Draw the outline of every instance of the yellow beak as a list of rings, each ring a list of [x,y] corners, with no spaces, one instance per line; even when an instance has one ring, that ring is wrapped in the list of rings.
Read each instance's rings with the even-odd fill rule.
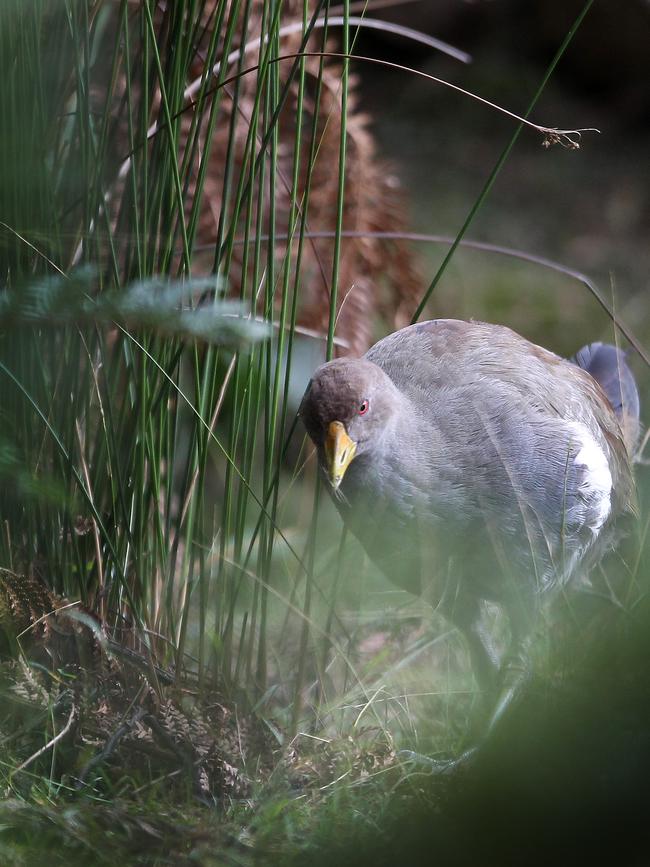
[[[329,424],[325,442],[325,452],[328,478],[334,490],[338,489],[346,471],[356,452],[356,444],[348,435],[343,424],[339,421],[334,421]]]

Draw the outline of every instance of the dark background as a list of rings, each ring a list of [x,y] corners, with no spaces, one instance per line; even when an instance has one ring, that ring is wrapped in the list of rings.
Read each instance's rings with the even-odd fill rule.
[[[542,138],[535,131],[525,130],[466,237],[549,257],[594,279],[624,320],[646,344],[650,329],[646,299],[650,259],[649,236],[650,4],[642,0],[602,0],[592,6],[530,118],[538,124],[563,128],[596,127],[601,133],[584,133],[580,151],[542,147]],[[407,195],[413,231],[455,236],[515,126],[513,121],[469,98],[416,76],[359,62],[362,102],[369,112],[381,152],[390,158]],[[363,30],[354,51],[394,61],[445,79],[519,114],[524,112],[562,40],[584,4],[577,2],[524,2],[520,0],[420,1],[367,13],[427,32],[473,55],[470,66],[387,33]],[[540,267],[489,254],[463,251],[455,257],[428,310],[435,315],[484,318],[506,324],[566,355],[588,340],[613,337],[612,326],[581,284]],[[420,245],[426,282],[433,277],[446,249],[439,245]]]

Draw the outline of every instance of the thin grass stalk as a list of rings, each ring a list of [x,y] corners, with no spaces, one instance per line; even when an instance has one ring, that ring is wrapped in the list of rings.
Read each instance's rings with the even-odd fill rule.
[[[140,211],[140,200],[137,180],[140,173],[138,170],[140,161],[146,152],[146,147],[142,153],[134,154],[131,170],[128,174],[127,185],[130,180],[131,194],[130,198],[133,215],[132,225],[134,232],[134,243],[127,243],[125,274],[134,274],[138,279],[142,279],[145,273],[146,267],[145,263],[146,257],[142,235],[142,229],[146,222]],[[131,64],[131,56],[132,52],[128,16],[127,0],[122,0],[118,31],[123,33],[125,45],[124,58],[126,82],[126,105],[127,125],[129,146],[132,151],[135,146],[135,137],[136,133],[134,121],[135,107],[130,83],[132,79],[133,72]],[[136,268],[131,265],[131,250],[135,250]],[[143,87],[142,99],[145,99],[145,88]]]
[[[210,143],[215,126],[220,99],[216,95],[212,98],[204,148],[196,186],[193,209],[190,215],[190,240],[194,238],[202,194],[210,156]],[[230,188],[234,166],[236,111],[239,88],[236,88],[231,117],[221,200],[220,225],[218,231],[218,244],[222,236],[222,222],[229,206]],[[202,680],[204,672],[203,668],[205,635],[205,621],[208,611],[208,591],[203,569],[200,574],[201,590],[201,597],[199,635],[199,679]],[[203,384],[200,405],[205,413],[210,402],[206,403],[207,386],[209,382],[215,383],[218,367],[218,356],[208,347],[203,364]],[[229,536],[229,522],[231,491],[230,480],[233,473],[228,465],[224,497],[224,514],[227,518],[221,528],[221,545]],[[223,48],[223,54],[228,54],[235,34],[235,28],[239,14],[239,3],[232,3]],[[206,461],[208,456],[208,439],[204,438],[200,471],[194,478],[197,483],[204,477]],[[207,72],[214,65],[217,37],[213,37],[214,49],[206,63],[206,73],[202,87],[204,92],[208,82]],[[234,444],[231,439],[229,450],[235,456]],[[197,122],[196,131],[197,142],[201,125]],[[248,20],[247,13],[244,17],[244,25]]]
[[[313,115],[313,124],[310,142],[310,153],[308,161],[306,188],[303,197],[302,215],[298,257],[296,268],[296,282],[294,288],[294,308],[292,312],[292,322],[295,322],[299,268],[307,222],[307,203],[311,186],[311,175],[317,151],[317,139],[318,109],[320,102],[323,67],[324,61],[321,57]],[[264,516],[261,512],[248,547],[248,552],[243,560],[242,569],[246,569],[253,547],[263,525]],[[265,506],[276,490],[279,477],[279,462],[276,474],[266,489],[263,500]],[[259,247],[263,237],[266,241],[269,236],[263,236],[260,231],[259,218],[255,237],[256,255],[259,255]],[[252,636],[248,648],[248,660],[247,670],[250,674],[250,662],[252,658]],[[256,582],[254,592],[254,612],[257,610],[257,598],[259,591],[259,586]],[[285,392],[288,387],[289,366],[287,369],[285,387]],[[327,28],[323,29],[323,40],[327,35]],[[252,629],[249,634],[254,635],[256,629]],[[287,437],[289,439],[296,423]],[[240,553],[237,559],[242,558]],[[254,622],[256,617],[254,613]]]
[[[202,113],[199,109],[207,99],[207,91],[218,48],[218,37],[221,32],[225,10],[225,3],[220,9],[209,47],[203,71],[201,86],[197,100],[193,120],[194,128],[189,132],[188,140],[193,145],[187,149],[188,156],[184,170],[187,175],[187,184],[189,184],[190,172],[195,152],[199,142]],[[209,158],[212,138],[220,105],[221,87],[210,98],[210,108],[208,125],[205,136],[203,157],[200,164],[193,203],[188,223],[188,235],[192,244],[196,231],[205,180],[209,164]],[[217,239],[223,238],[222,222],[228,209],[229,189],[232,178],[232,171],[234,156],[234,137],[236,112],[233,111],[230,122],[230,140],[226,152],[226,165],[224,169],[224,187],[221,198],[220,225],[217,232]],[[222,51],[224,55],[229,53],[235,33],[235,29],[239,15],[239,1],[232,4]],[[241,29],[242,35],[246,33],[249,18],[250,2],[247,2]],[[217,83],[225,76],[225,65],[224,70],[220,66]],[[234,107],[238,102],[239,86],[235,88]]]
[[[269,138],[268,230],[271,240],[267,247],[267,262],[265,280],[265,288],[264,317],[272,324],[274,318],[276,286],[276,197],[278,174],[278,116],[274,113],[280,97],[280,86],[279,71],[276,65],[272,65],[268,79],[268,108],[273,124]],[[273,473],[279,393],[279,378],[282,362],[280,341],[269,340],[266,347],[265,374],[266,395],[265,403],[263,490],[267,490]],[[262,694],[267,690],[267,645],[268,589],[272,579],[272,560],[275,537],[274,530],[276,516],[272,504],[268,523],[264,521],[262,562],[259,573],[264,579],[260,595],[260,618],[258,638],[257,679]],[[274,30],[267,35],[271,53],[275,53],[279,44],[279,15]],[[282,292],[281,309],[286,311],[286,292]]]
[[[259,239],[264,211],[264,187],[265,163],[257,182],[257,191],[250,175],[255,162],[253,157],[262,105],[264,75],[259,75],[244,151],[244,160],[240,174],[240,179],[233,203],[231,222],[235,221],[246,199],[245,233],[255,238],[250,286],[250,304],[251,316],[256,314],[258,289],[261,284],[262,243]],[[264,349],[254,350],[248,362],[248,377],[254,377],[257,386],[254,392],[250,389],[246,390],[244,417],[246,421],[246,441],[244,453],[244,478],[248,478],[253,466],[257,427],[261,409]],[[228,606],[223,637],[224,652],[228,674],[232,673],[231,659],[235,609],[243,576],[224,563],[224,557],[226,538],[223,534],[220,545],[220,575],[228,576]],[[247,643],[243,629],[240,638],[240,648],[246,648],[245,679],[250,683],[254,644],[256,637],[259,588],[256,584],[253,593]],[[240,551],[246,516],[249,487],[238,482],[238,502],[236,510],[235,552]],[[220,220],[219,229],[221,234],[215,251],[226,251],[225,269],[229,268],[233,246],[224,235],[225,223]],[[267,7],[265,7],[260,34],[260,58],[264,57],[264,42]],[[242,267],[242,280],[241,297],[246,298],[248,267]],[[238,426],[234,416],[231,434],[236,443]]]
[[[341,85],[341,113],[338,174],[339,181],[338,186],[336,220],[330,293],[330,301],[326,356],[328,360],[333,356],[335,326],[338,309],[337,301],[338,297],[339,271],[341,248],[341,234],[343,227],[345,192],[345,175],[347,140],[347,118],[349,71],[349,58],[345,56],[342,62]],[[342,47],[344,56],[349,54],[350,41],[349,20],[349,0],[344,0],[344,13],[345,23],[343,29]]]
[[[285,103],[299,66],[299,59],[311,35],[326,0],[317,0],[316,7],[303,36],[299,53],[293,56],[294,61],[288,74],[272,116],[267,123],[267,131],[261,143],[247,183],[253,183],[258,176],[265,157],[266,150],[271,136]],[[277,57],[271,57],[268,49],[263,53],[259,63],[255,68],[258,76],[258,92],[260,92],[269,70],[277,61]],[[238,213],[234,213],[224,244],[230,247],[237,225]],[[281,3],[277,3],[274,15],[274,26],[269,28],[269,32],[277,32]],[[223,250],[217,251],[215,263],[215,271],[221,259]],[[232,79],[225,79],[224,84],[229,83]],[[242,73],[247,75],[250,69]]]
[[[285,437],[293,344],[297,316],[299,285],[313,170],[317,151],[317,136],[324,65],[325,60],[321,57],[314,101],[305,186],[300,207],[295,197],[300,174],[299,156],[302,142],[302,111],[305,83],[305,71],[304,60],[300,71],[296,135],[294,150],[296,154],[292,184],[291,216],[288,234],[288,251],[295,229],[296,218],[300,215],[299,234],[296,255],[292,302],[287,350],[283,399],[283,412],[280,429],[281,433],[278,449],[276,472],[279,477],[284,451],[290,437]],[[308,628],[310,612],[319,502],[320,485],[316,483],[312,520],[313,532],[309,536],[311,546],[305,556],[310,566],[306,576],[304,618],[300,641],[305,651],[308,638]],[[303,664],[297,675],[292,712],[292,732],[296,732],[301,713],[302,693],[305,669]],[[305,0],[303,7],[303,24],[305,27],[308,19],[308,4]],[[323,43],[327,38],[327,20],[323,29]],[[284,321],[281,317],[279,333],[284,334]],[[287,267],[286,278],[288,287],[289,272]],[[298,579],[302,578],[302,569],[298,574]],[[286,445],[281,449],[282,439]],[[276,485],[276,500],[279,487]],[[302,664],[303,655],[301,651],[300,658]]]
[[[246,479],[251,479],[254,464],[261,399],[262,379],[256,374],[259,367],[258,356],[262,350],[255,349],[246,360],[247,366],[240,369],[241,357],[235,370],[237,379],[234,388],[234,395],[243,395],[243,399],[232,418],[232,437],[234,442],[244,442],[240,452],[241,456],[242,475]],[[227,590],[227,612],[222,632],[226,670],[231,675],[231,650],[235,609],[243,578],[238,565],[234,567],[225,563],[224,556],[225,548],[222,538],[220,548],[220,569],[223,569],[224,585]],[[242,552],[248,511],[249,485],[239,483],[235,508],[233,543],[233,563],[242,564]],[[239,645],[241,650],[247,648],[244,635],[245,623],[242,627]],[[241,667],[237,659],[237,672]],[[252,186],[250,193],[252,201]],[[248,617],[248,611],[243,616]]]
[[[314,490],[312,515],[308,539],[307,572],[305,579],[305,592],[302,612],[303,616],[299,643],[298,658],[298,666],[296,675],[293,701],[290,733],[293,738],[297,732],[302,713],[302,703],[309,644],[313,587],[314,566],[318,520],[318,508],[320,489],[320,479],[317,475]]]
[[[448,265],[474,219],[490,192],[497,177],[508,158],[524,127],[524,123],[520,121],[489,175],[481,191],[472,206],[452,245],[445,256],[430,285],[424,294],[413,315],[411,322],[416,323],[446,270]],[[594,0],[586,0],[584,6],[566,35],[545,73],[540,84],[523,116],[524,120],[529,117],[545,89],[547,84],[590,8]]]
[[[269,89],[268,75],[271,67],[268,61],[270,54],[270,35],[278,29],[280,4],[276,2],[275,9],[265,3],[260,31],[260,71],[258,78],[257,96],[264,101],[256,102],[262,125],[268,131],[261,138],[258,157],[253,156],[257,135],[250,136],[250,158],[248,176],[238,192],[240,197],[245,194],[247,187],[257,185],[255,206],[256,224],[255,232],[258,239],[263,225],[265,208],[267,167],[266,150],[274,125],[270,121],[272,110],[268,105]],[[255,651],[259,646],[260,599],[262,592],[260,582],[256,582],[253,591],[249,635],[246,653],[246,683],[252,686]],[[255,425],[260,418],[265,417],[268,410],[267,391],[269,356],[268,347],[263,347],[257,354],[256,376],[258,385],[255,404]],[[255,246],[254,268],[251,289],[253,295],[251,308],[254,312],[257,307],[257,297],[260,290],[265,287],[268,296],[268,275],[262,267],[263,245],[259,241]],[[266,549],[268,528],[264,510],[259,516],[261,531],[257,551],[257,575],[262,574],[264,569],[264,553]],[[232,601],[233,606],[239,593],[239,587],[235,586],[235,595]],[[257,663],[259,667],[260,650],[257,649]],[[264,431],[264,447],[266,447],[266,431]],[[236,220],[233,212],[232,226]],[[228,234],[224,243],[229,244]],[[273,246],[272,236],[269,246]],[[260,686],[257,679],[255,685]]]
[[[167,132],[166,136],[169,146],[169,154],[168,166],[172,174],[174,185],[175,203],[182,240],[182,249],[184,269],[186,274],[191,275],[191,256],[184,216],[182,186],[176,156],[178,142],[176,130],[178,125],[172,122],[172,110],[169,100],[160,56],[157,45],[154,24],[148,0],[144,1],[143,8],[145,14],[147,27],[150,33],[153,59],[154,59],[160,89],[161,105]]]

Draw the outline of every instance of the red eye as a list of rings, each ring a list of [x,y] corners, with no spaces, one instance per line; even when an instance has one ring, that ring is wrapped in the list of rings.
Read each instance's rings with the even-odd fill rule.
[[[360,405],[358,410],[358,414],[360,415],[364,415],[368,411],[369,407],[369,402],[368,400],[364,400]]]

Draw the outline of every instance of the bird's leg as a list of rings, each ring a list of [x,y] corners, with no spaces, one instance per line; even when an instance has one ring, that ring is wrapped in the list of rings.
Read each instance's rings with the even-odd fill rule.
[[[500,665],[489,631],[482,621],[480,603],[476,598],[457,596],[452,605],[443,605],[444,614],[462,633],[468,646],[474,674],[483,698],[483,711],[474,721],[474,742],[456,758],[448,760],[435,760],[410,751],[402,751],[402,755],[409,760],[428,767],[435,773],[450,773],[468,764],[482,745],[496,729],[503,716],[519,698],[527,682],[529,673],[529,648],[534,619],[531,615],[535,608],[534,600],[527,604],[509,606],[507,613],[510,619],[511,637],[510,648]]]
[[[471,739],[478,743],[482,738],[485,728],[486,718],[490,719],[498,693],[500,668],[498,656],[488,631],[483,622],[480,602],[476,597],[457,592],[452,599],[442,599],[439,609],[444,616],[459,629],[466,642],[474,675],[481,695],[481,708],[479,714],[475,715],[472,724],[473,734]],[[409,751],[400,751],[403,757],[430,768],[436,773],[448,773],[464,763],[475,753],[476,746],[472,746],[458,757],[450,760],[438,760]]]
[[[510,646],[501,663],[498,679],[498,687],[490,715],[485,736],[489,736],[507,711],[517,700],[522,693],[530,676],[530,648],[535,622],[537,608],[536,599],[525,598],[507,606],[511,635]]]
[[[459,629],[465,640],[469,651],[473,672],[481,694],[481,712],[474,721],[475,743],[480,743],[485,727],[485,720],[492,710],[498,689],[500,668],[497,654],[490,636],[482,620],[480,601],[474,597],[457,592],[451,599],[444,599],[440,602],[439,609],[444,616]],[[477,746],[473,744],[458,757],[448,760],[438,760],[410,750],[400,750],[400,756],[406,760],[428,768],[434,773],[450,773],[467,762],[475,753]]]
[[[482,697],[481,709],[473,720],[469,747],[458,756],[449,760],[437,760],[413,752],[401,751],[404,758],[430,768],[432,772],[443,774],[454,772],[470,763],[484,743],[496,732],[503,717],[522,695],[530,674],[530,646],[539,612],[539,599],[520,584],[516,592],[503,607],[510,626],[510,646],[500,661],[489,630],[483,619],[481,602],[476,596],[456,586],[454,593],[441,600],[439,609],[444,616],[459,629],[467,644],[474,675]]]
[[[500,666],[498,656],[491,638],[482,619],[480,603],[476,598],[467,596],[460,596],[453,600],[453,604],[447,604],[443,606],[443,613],[461,632],[466,642],[469,651],[473,672],[482,696],[484,706],[488,709],[492,707],[499,684],[499,674]]]
[[[461,630],[465,638],[468,647],[474,675],[485,702],[491,702],[498,686],[500,666],[498,656],[491,637],[485,625],[479,617],[470,623]]]

